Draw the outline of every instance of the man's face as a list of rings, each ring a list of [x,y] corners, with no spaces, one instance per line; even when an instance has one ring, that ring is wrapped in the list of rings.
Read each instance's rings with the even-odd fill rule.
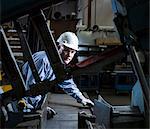
[[[61,56],[65,64],[69,64],[73,58],[76,52],[76,50],[69,48],[65,46],[64,45],[61,53]]]

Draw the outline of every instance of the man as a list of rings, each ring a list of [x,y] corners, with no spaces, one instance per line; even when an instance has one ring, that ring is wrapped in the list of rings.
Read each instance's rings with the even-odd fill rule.
[[[76,35],[74,33],[70,32],[66,32],[62,34],[61,35],[57,40],[58,44],[58,49],[61,56],[65,64],[69,64],[73,58],[75,54],[78,49],[78,39]],[[38,52],[37,51],[34,55],[33,53],[33,59],[38,72],[41,79],[41,81],[46,80],[48,80],[47,79],[51,81],[55,79],[55,75],[53,72],[53,70],[45,52],[46,51],[42,51]],[[77,87],[72,78],[69,78],[65,80],[57,85],[59,87],[64,90],[64,92],[68,94],[77,100],[77,102],[81,103],[84,105],[94,105],[94,104],[91,100],[84,97]],[[37,95],[39,96],[25,97],[23,98],[26,103],[26,108],[25,106],[24,112],[30,112],[30,111],[38,109],[41,105],[43,99],[42,95]],[[25,82],[28,90],[30,88],[29,85],[35,84],[35,80],[33,76],[30,68],[28,62],[26,62],[23,67],[22,70],[26,81]]]

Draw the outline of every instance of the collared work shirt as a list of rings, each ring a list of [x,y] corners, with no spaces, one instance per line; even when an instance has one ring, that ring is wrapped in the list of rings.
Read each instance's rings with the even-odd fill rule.
[[[45,51],[41,51],[39,52],[35,52],[37,53],[33,54],[33,59],[37,70],[40,77],[41,81],[46,80],[52,81],[53,80],[56,78],[54,72],[53,74],[53,69],[52,69],[50,61],[49,61]],[[79,90],[74,82],[72,78],[70,79],[64,80],[63,82],[58,84],[58,87],[62,88],[65,92],[74,98],[79,102],[80,102],[85,98]],[[32,72],[28,63],[27,61],[23,66],[22,69],[23,74],[25,78],[25,81],[27,90],[31,89],[30,88],[30,85],[35,84],[36,84],[35,80],[32,74]],[[42,96],[40,95],[32,97],[24,97],[25,101],[26,101],[30,108],[37,108],[39,105],[40,100],[41,102]]]

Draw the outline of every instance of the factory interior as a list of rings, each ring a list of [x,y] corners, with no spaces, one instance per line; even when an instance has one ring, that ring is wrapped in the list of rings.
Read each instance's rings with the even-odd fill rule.
[[[0,128],[3,129],[124,129],[149,129],[149,116],[150,88],[149,61],[150,57],[149,46],[149,0],[12,0],[0,0],[0,52]],[[75,40],[71,40],[72,46],[66,46],[67,40],[60,45],[60,36],[66,32],[73,34],[77,37],[77,48],[75,48]],[[62,51],[68,51],[73,53],[73,58],[69,59],[69,63],[65,63],[65,58],[60,50],[63,45]],[[44,51],[45,57],[39,56],[40,61],[37,65],[38,57],[36,54]],[[50,68],[54,73],[47,72]],[[49,64],[44,64],[47,58]],[[53,74],[56,78],[50,79]],[[41,75],[45,72],[48,75]],[[73,81],[70,83],[70,77]]]

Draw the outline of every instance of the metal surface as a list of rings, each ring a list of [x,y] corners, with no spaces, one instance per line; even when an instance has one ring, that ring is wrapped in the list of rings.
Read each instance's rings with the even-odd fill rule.
[[[54,117],[54,118],[47,121],[47,125],[46,129],[61,129],[59,128],[64,129],[77,129],[78,127],[78,111],[81,110],[77,108],[79,107],[70,106],[73,105],[81,105],[77,103],[76,100],[75,100],[71,97],[66,94],[56,94],[50,93],[52,94],[48,94],[49,106],[54,109],[57,113]],[[62,104],[63,102],[63,106]],[[56,103],[53,103],[54,102]]]
[[[54,109],[57,113],[54,117],[54,118],[47,121],[47,128],[45,129],[77,129],[79,128],[79,124],[84,124],[83,121],[79,121],[82,119],[79,119],[79,112],[86,112],[88,115],[89,116],[85,115],[88,120],[95,119],[92,116],[91,112],[89,108],[88,109],[84,106],[76,101],[75,99],[70,96],[66,94],[59,94],[49,93],[48,96],[49,106]],[[80,129],[84,129],[86,128],[82,128]],[[79,107],[83,106],[82,107],[82,108]],[[85,122],[85,119],[84,120]]]
[[[94,100],[94,105],[95,103],[94,109],[94,113],[96,116],[96,123],[98,123],[98,124],[107,128],[110,128],[111,126],[111,118],[110,120],[111,116],[111,109],[110,105],[106,103],[103,101],[98,100]]]
[[[48,58],[51,63],[53,70],[57,79],[60,80],[64,77],[62,76],[66,74],[65,73],[64,69],[65,67],[60,55],[54,39],[50,30],[50,29],[46,23],[46,20],[44,15],[42,11],[38,11],[36,12],[31,16],[31,20],[33,25],[35,29],[39,35],[45,47],[45,52],[46,50],[47,56]]]
[[[141,113],[144,113],[145,111],[144,101],[143,96],[142,90],[140,85],[139,80],[135,83],[135,84],[132,90],[131,104],[131,106],[138,106]]]
[[[33,60],[31,51],[29,47],[28,43],[22,31],[22,29],[20,23],[17,21],[15,21],[14,24],[20,38],[21,44],[21,48],[22,46],[24,56],[26,60],[27,61],[28,61],[30,67],[34,78],[35,78],[35,81],[36,83],[41,81],[40,76],[39,78],[38,70],[37,72],[36,67]]]
[[[1,23],[7,22],[7,21],[16,19],[16,18],[24,15],[27,14],[31,13],[34,10],[38,10],[44,8],[42,7],[51,6],[53,4],[55,4],[60,2],[63,0],[37,0],[39,1],[35,0],[12,0],[14,1],[10,0],[0,0],[1,8]]]

